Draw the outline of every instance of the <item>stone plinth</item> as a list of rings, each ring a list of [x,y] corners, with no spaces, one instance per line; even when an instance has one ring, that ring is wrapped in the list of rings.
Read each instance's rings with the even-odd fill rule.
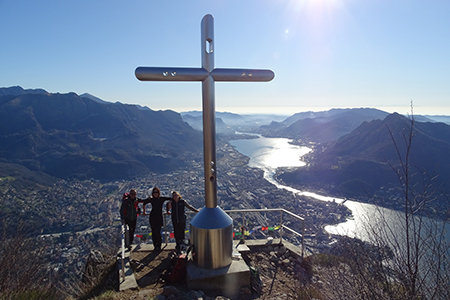
[[[230,265],[219,269],[210,270],[201,268],[197,266],[191,261],[188,262],[187,267],[187,278],[188,288],[191,290],[197,290],[218,289],[223,291],[227,295],[232,295],[242,287],[246,286],[250,287],[250,272],[249,268],[242,258],[237,260],[233,259]]]

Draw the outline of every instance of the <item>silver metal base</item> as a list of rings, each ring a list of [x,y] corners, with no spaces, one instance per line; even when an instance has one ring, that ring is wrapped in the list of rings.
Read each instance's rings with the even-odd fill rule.
[[[194,217],[190,223],[191,233],[191,242],[194,246],[192,255],[194,263],[200,268],[209,269],[217,269],[225,267],[231,264],[233,243],[232,230],[232,218],[227,215],[220,207],[216,206],[215,208],[211,208],[205,207]]]

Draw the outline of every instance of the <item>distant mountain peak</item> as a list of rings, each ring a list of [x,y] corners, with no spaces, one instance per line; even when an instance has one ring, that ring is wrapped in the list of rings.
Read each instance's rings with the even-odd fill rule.
[[[78,96],[82,98],[87,98],[94,101],[98,103],[108,103],[108,102],[101,99],[95,96],[88,93],[84,93]]]
[[[43,89],[24,89],[20,86],[14,86],[10,87],[0,88],[0,96],[4,96],[9,95],[17,96],[25,94],[45,94],[49,93],[45,90]]]

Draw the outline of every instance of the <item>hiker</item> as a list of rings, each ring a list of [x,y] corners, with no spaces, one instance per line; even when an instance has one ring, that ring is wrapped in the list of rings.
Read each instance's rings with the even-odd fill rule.
[[[161,229],[163,225],[163,219],[162,208],[165,201],[172,199],[169,197],[161,197],[160,193],[160,189],[158,187],[154,187],[152,191],[152,196],[145,199],[138,201],[143,203],[143,205],[150,203],[152,204],[152,208],[149,217],[149,221],[152,232],[152,239],[154,246],[154,250],[161,250],[162,239],[161,234]]]
[[[139,199],[135,198],[137,194],[135,189],[131,189],[129,193],[125,193],[122,198],[122,203],[120,209],[121,220],[123,225],[128,225],[129,231],[128,239],[126,242],[126,246],[130,252],[132,242],[133,242],[137,219],[137,215],[139,212],[138,203]]]
[[[181,195],[177,192],[173,190],[171,200],[166,204],[167,213],[171,214],[172,222],[174,230],[174,235],[176,242],[176,249],[178,253],[180,251],[180,247],[183,242],[185,238],[185,229],[186,223],[185,206],[192,211],[198,212],[199,210],[190,205],[187,201],[182,199]]]

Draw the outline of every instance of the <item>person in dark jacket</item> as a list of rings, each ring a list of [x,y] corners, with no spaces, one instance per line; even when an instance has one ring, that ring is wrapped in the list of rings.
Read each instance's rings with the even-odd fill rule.
[[[185,238],[185,230],[186,222],[185,207],[197,213],[199,210],[190,205],[187,201],[182,199],[180,194],[173,190],[171,200],[167,203],[167,207],[166,207],[168,214],[171,214],[172,222],[174,230],[174,234],[176,242],[176,250],[180,252],[180,247],[183,242]]]
[[[130,192],[123,195],[122,202],[120,210],[121,219],[123,224],[128,225],[129,229],[129,237],[126,243],[126,247],[131,251],[131,245],[133,241],[136,226],[138,210],[138,200],[136,197],[137,194],[135,189],[131,189]]]
[[[161,233],[161,229],[163,225],[163,219],[162,208],[165,201],[172,199],[169,197],[161,197],[160,193],[160,189],[158,187],[154,187],[152,191],[152,196],[146,199],[138,201],[143,203],[143,205],[150,203],[152,204],[152,208],[149,217],[149,221],[152,232],[152,239],[154,246],[155,251],[161,249],[162,240]]]

